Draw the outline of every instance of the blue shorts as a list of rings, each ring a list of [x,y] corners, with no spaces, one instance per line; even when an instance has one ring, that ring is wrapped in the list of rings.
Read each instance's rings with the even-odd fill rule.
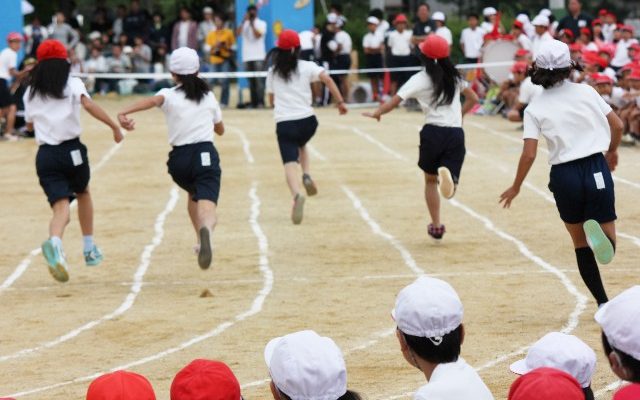
[[[193,201],[204,200],[209,200],[217,204],[219,195],[221,178],[221,170],[219,160],[219,156],[212,142],[202,142],[180,146],[175,146],[169,154],[169,160],[167,161],[168,171],[175,183],[190,194]]]
[[[44,191],[51,206],[52,206],[58,201],[66,198],[72,201],[76,198],[76,194],[85,192],[90,180],[90,169],[86,146],[77,138],[54,145],[43,144],[39,146],[36,158],[36,169],[40,184]]]
[[[282,160],[284,164],[291,162],[297,162],[299,158],[299,149],[307,144],[307,143],[314,135],[318,126],[318,122],[315,116],[311,116],[300,120],[283,121],[276,123],[276,129],[277,137]]]
[[[466,152],[465,146],[464,133],[463,129],[459,127],[445,127],[428,124],[425,124],[420,133],[420,138],[419,159],[418,166],[426,173],[432,175],[437,175],[438,167],[445,167],[449,169],[452,175],[454,182],[458,183]]]
[[[589,219],[593,219],[600,223],[610,222],[616,220],[614,186],[613,180],[606,160],[600,152],[584,158],[552,166],[550,173],[549,189],[553,193],[560,216],[565,223],[572,224],[582,223]]]

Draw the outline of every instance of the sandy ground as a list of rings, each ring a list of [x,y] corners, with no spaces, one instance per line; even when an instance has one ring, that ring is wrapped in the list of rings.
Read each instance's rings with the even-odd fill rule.
[[[0,397],[11,395],[27,399],[83,399],[90,380],[103,371],[124,367],[149,377],[160,399],[166,399],[174,373],[196,357],[227,361],[239,378],[246,399],[269,399],[263,349],[270,338],[308,327],[335,339],[346,355],[350,386],[370,399],[406,398],[425,381],[419,372],[404,363],[395,337],[390,313],[396,293],[421,271],[446,279],[457,289],[465,306],[466,339],[462,356],[477,368],[497,399],[504,399],[514,377],[507,368],[527,346],[549,331],[567,329],[595,348],[599,361],[592,388],[597,392],[616,381],[601,353],[598,328],[592,318],[596,307],[578,275],[571,244],[546,190],[548,166],[542,151],[519,197],[507,212],[498,206],[498,196],[511,183],[521,146],[516,126],[494,117],[469,117],[465,123],[468,152],[456,201],[442,203],[447,232],[443,244],[435,245],[426,237],[427,213],[423,198],[422,174],[416,165],[420,114],[399,110],[379,123],[361,117],[358,109],[341,118],[335,109],[318,110],[320,128],[313,142],[313,173],[321,193],[308,201],[303,225],[293,226],[289,219],[290,201],[279,158],[270,111],[224,111],[227,133],[216,141],[224,169],[213,268],[201,272],[191,251],[196,239],[186,214],[186,194],[175,189],[166,171],[167,144],[164,118],[158,110],[139,115],[136,131],[128,135],[123,145],[114,148],[109,131],[85,115],[83,141],[87,144],[93,169],[91,185],[96,211],[96,239],[107,257],[97,269],[83,266],[79,228],[75,214],[64,238],[72,279],[66,284],[55,283],[48,273],[41,255],[32,253],[46,237],[50,212],[36,178],[33,160],[37,149],[32,141],[0,145],[1,218],[0,275]],[[620,236],[616,261],[601,269],[611,297],[638,281],[637,257],[640,240],[640,209],[633,203],[640,193],[640,150],[622,148],[616,188]],[[113,114],[123,105],[117,100],[99,100]],[[599,398],[608,400],[612,393],[603,391]],[[211,291],[211,297],[199,297],[204,290]]]

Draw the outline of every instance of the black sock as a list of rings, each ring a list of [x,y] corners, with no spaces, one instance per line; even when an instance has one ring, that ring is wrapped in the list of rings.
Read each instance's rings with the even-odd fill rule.
[[[596,300],[597,304],[600,305],[607,302],[608,298],[604,289],[598,266],[592,250],[588,247],[575,249],[578,266],[580,274],[584,282],[591,293]]]

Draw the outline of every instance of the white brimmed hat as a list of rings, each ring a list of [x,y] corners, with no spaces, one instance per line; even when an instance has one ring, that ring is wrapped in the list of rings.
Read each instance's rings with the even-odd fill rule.
[[[543,26],[547,27],[550,25],[550,21],[548,17],[544,15],[540,14],[538,14],[533,20],[531,23],[535,26]]]
[[[624,291],[601,307],[595,315],[595,320],[601,327],[610,345],[616,349],[627,354],[637,360],[640,360],[640,285],[636,285]]]
[[[493,7],[487,7],[483,9],[483,16],[487,17],[492,15],[496,15],[497,14],[497,10]]]
[[[432,20],[436,21],[440,21],[444,22],[446,18],[444,13],[440,11],[435,11],[432,16]]]
[[[329,13],[326,18],[326,19],[329,24],[337,24],[339,20],[339,16],[337,14],[333,13]]]
[[[199,70],[199,57],[196,51],[187,47],[182,47],[173,51],[170,56],[169,69],[172,72],[178,75],[189,75],[197,73]]]
[[[550,70],[568,68],[571,66],[571,59],[569,47],[566,43],[556,40],[550,40],[545,42],[543,46],[540,46],[540,49],[535,61],[537,67]]]
[[[380,21],[377,17],[373,16],[369,16],[366,21],[369,24],[379,25]]]
[[[596,354],[587,344],[575,336],[557,332],[551,332],[544,336],[530,347],[525,358],[515,362],[510,366],[510,370],[516,374],[523,375],[528,373],[535,369],[545,367],[558,369],[568,373],[578,380],[582,387],[585,388],[590,386],[596,363]]]
[[[272,339],[267,345],[264,352],[264,356],[274,385],[293,400],[336,400],[347,392],[347,379],[345,362],[341,351],[332,339],[319,336],[315,331],[307,330]]]
[[[213,14],[213,9],[211,7],[207,6],[203,8],[203,14]]]
[[[540,10],[539,15],[544,15],[542,16],[550,17],[552,14],[551,10],[547,9],[549,8],[545,8]]]
[[[453,331],[462,323],[463,311],[462,303],[453,287],[443,280],[423,276],[401,290],[396,299],[395,307],[392,314],[399,330],[408,335],[427,338],[437,345],[441,342],[443,336]]]

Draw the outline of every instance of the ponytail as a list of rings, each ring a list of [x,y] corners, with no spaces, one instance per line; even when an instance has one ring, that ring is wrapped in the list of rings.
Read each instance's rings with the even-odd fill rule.
[[[282,78],[286,82],[290,81],[292,74],[296,71],[298,64],[298,60],[300,49],[300,47],[290,50],[284,50],[274,47],[267,55],[265,65],[269,65],[270,60],[272,62],[273,72]]]
[[[436,106],[450,105],[454,100],[457,86],[462,78],[460,74],[451,61],[449,57],[436,60],[427,57],[420,53],[419,56],[427,74],[430,78],[433,86],[433,92],[432,101]]]
[[[190,100],[194,101],[198,104],[205,97],[210,90],[209,86],[205,81],[198,77],[196,72],[196,74],[184,75],[176,75],[177,80],[180,84],[177,88],[177,90],[181,90],[185,92],[185,97]]]

